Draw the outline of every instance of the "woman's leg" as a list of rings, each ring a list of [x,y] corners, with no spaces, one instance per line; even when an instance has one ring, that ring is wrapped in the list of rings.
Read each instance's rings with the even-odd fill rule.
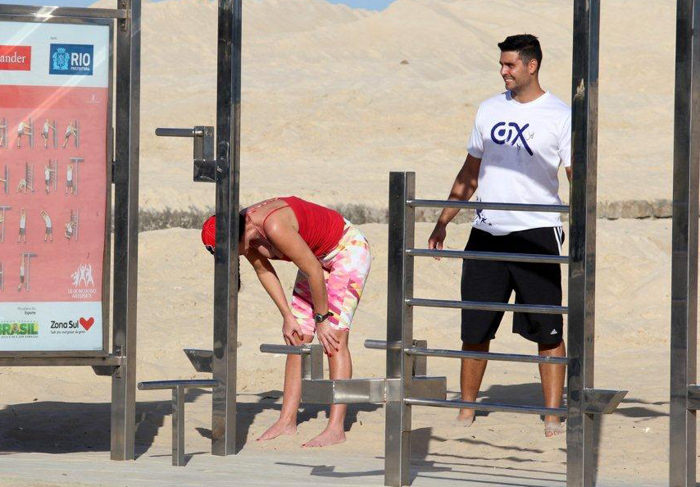
[[[347,410],[347,405],[343,404],[335,404],[330,407],[330,415],[328,423],[324,431],[313,439],[303,445],[305,447],[320,447],[345,442],[345,436],[344,423]],[[335,330],[339,338],[339,350],[328,358],[329,362],[329,374],[331,380],[351,379],[352,375],[352,361],[348,346],[348,342],[349,330]]]
[[[258,441],[270,440],[282,435],[291,435],[296,433],[297,429],[296,423],[298,410],[301,398],[301,355],[288,355],[286,360],[284,382],[283,401],[279,419],[258,438]],[[304,343],[309,343],[313,340],[313,336],[304,335],[303,340]]]

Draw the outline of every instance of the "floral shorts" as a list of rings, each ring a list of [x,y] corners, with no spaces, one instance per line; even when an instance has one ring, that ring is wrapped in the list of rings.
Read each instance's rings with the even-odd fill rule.
[[[360,300],[371,266],[371,256],[368,242],[358,229],[346,220],[343,234],[336,248],[319,260],[323,268],[328,296],[328,306],[333,315],[327,320],[335,330],[348,330]],[[292,312],[301,327],[303,334],[313,336],[316,329],[313,306],[309,282],[305,274],[298,272],[292,298]]]

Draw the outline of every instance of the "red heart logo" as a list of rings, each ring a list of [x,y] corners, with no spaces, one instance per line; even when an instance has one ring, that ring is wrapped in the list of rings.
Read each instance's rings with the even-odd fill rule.
[[[89,330],[94,323],[94,318],[92,317],[88,319],[87,320],[81,317],[79,321],[80,325],[87,331]]]

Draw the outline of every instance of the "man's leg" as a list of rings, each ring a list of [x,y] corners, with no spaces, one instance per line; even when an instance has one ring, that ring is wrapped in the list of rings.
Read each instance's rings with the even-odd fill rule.
[[[282,435],[290,435],[295,434],[297,429],[296,424],[298,410],[301,398],[301,356],[297,355],[288,355],[286,361],[284,382],[283,401],[279,420],[274,424],[259,437],[257,441],[266,440],[270,440]],[[313,340],[313,336],[303,335],[303,343],[309,343]]]
[[[487,364],[487,360],[471,359],[462,359],[461,364],[460,382],[461,388],[461,400],[467,402],[475,402],[477,397]],[[459,411],[457,419],[465,424],[463,426],[471,426],[474,420],[475,410],[464,408]],[[474,344],[463,343],[462,350],[466,351],[489,352],[490,340],[480,344],[472,345]]]
[[[343,404],[336,404],[330,406],[330,415],[328,424],[323,432],[302,446],[307,447],[321,447],[344,442],[346,438],[345,435],[344,425],[347,409],[347,405]],[[329,375],[331,380],[351,379],[352,375],[352,361],[348,346],[348,341],[349,331],[339,331],[340,338],[339,349],[328,358],[329,362]]]
[[[540,364],[539,367],[543,391],[544,395],[545,407],[556,408],[560,407],[564,386],[566,369],[564,365]],[[538,344],[539,356],[566,357],[566,349],[563,339],[558,345],[548,345]],[[545,416],[545,436],[550,437],[563,433],[563,429],[559,417],[551,415]]]

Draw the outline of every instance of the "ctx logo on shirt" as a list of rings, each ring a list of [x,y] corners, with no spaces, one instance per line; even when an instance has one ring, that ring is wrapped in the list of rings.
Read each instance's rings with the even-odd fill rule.
[[[526,139],[525,132],[529,125],[528,123],[521,127],[516,122],[498,122],[493,127],[491,131],[491,138],[495,144],[502,145],[508,143],[512,146],[521,143],[524,148],[526,149],[530,156],[534,155],[526,140],[531,140],[534,133],[530,133]],[[521,145],[517,145],[519,150]]]
[[[93,74],[93,45],[65,44],[50,44],[50,65],[49,74],[54,75],[87,75],[89,76]]]
[[[20,46],[0,45],[0,70],[29,71],[31,70],[31,46]]]

